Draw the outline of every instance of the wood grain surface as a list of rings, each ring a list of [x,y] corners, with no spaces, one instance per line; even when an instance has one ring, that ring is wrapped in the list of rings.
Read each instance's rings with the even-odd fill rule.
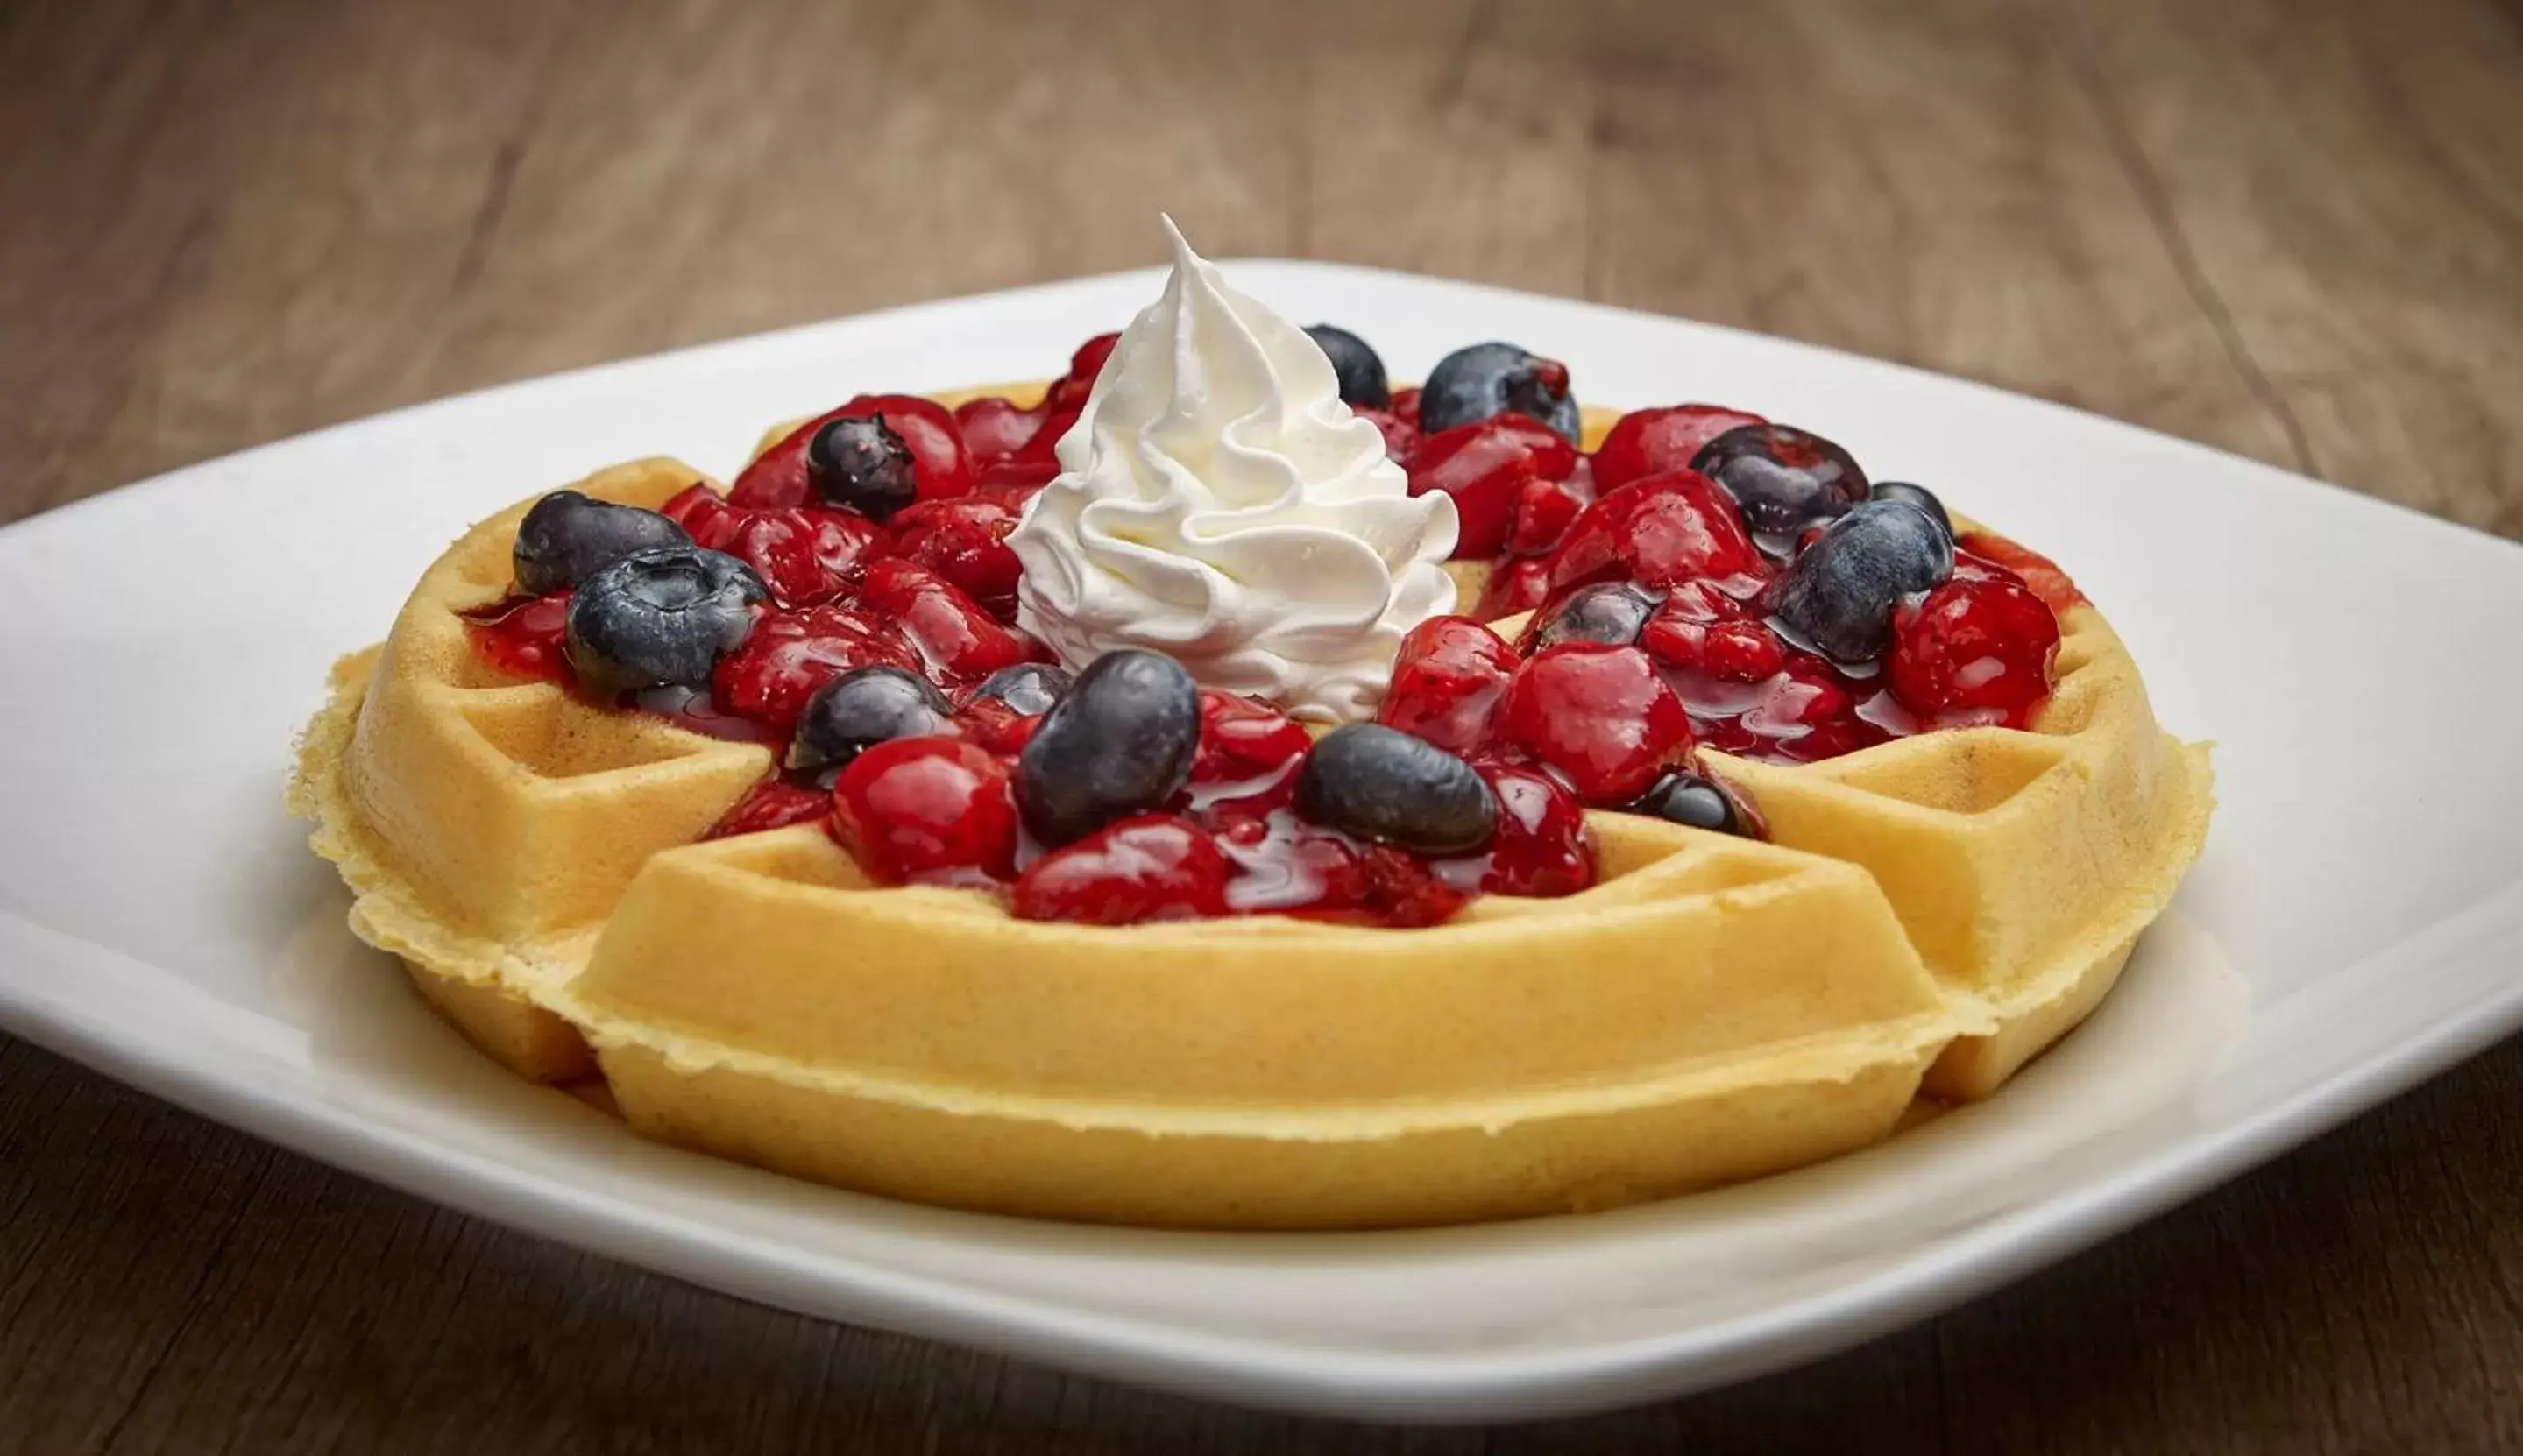
[[[518,0],[0,0],[0,521],[197,459],[454,390],[840,312],[1156,261],[1148,216],[1170,208],[1214,255],[1287,253],[1468,277],[1736,323],[1989,381],[2211,443],[2496,532],[2523,529],[2523,0],[1833,0],[1778,4],[1161,3],[522,3]],[[432,1208],[179,1113],[24,1045],[0,1041],[0,1452],[1649,1452],[2523,1451],[2523,1040],[2171,1214],[1980,1302],[1813,1368],[1601,1420],[1481,1432],[1383,1431],[1248,1414],[761,1309]]]

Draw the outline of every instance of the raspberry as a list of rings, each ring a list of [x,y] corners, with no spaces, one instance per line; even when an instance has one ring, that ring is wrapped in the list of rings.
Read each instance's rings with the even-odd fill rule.
[[[1766,423],[1757,415],[1706,403],[1637,410],[1623,416],[1612,428],[1593,457],[1595,483],[1605,492],[1648,476],[1688,468],[1701,448],[1720,434],[1742,425]]]
[[[2052,665],[2061,635],[2054,613],[2028,587],[2009,576],[1992,575],[1977,579],[1956,578],[1897,611],[1886,668],[1894,695],[1914,714],[1929,723],[1993,722],[2022,728],[2052,686]]]
[[[956,407],[955,416],[976,470],[985,473],[988,467],[1008,458],[1034,437],[1043,420],[1041,410],[1023,408],[1004,397],[989,396],[972,399]]]
[[[1569,895],[1590,886],[1595,878],[1595,860],[1580,804],[1556,779],[1538,770],[1518,765],[1486,763],[1476,766],[1499,799],[1500,812],[1496,836],[1484,857],[1478,887],[1482,892],[1528,896]]]
[[[949,500],[923,501],[901,511],[892,522],[895,555],[929,568],[964,591],[1002,623],[1014,623],[1021,563],[1005,542],[1019,521],[1019,512],[993,499],[972,496]]]
[[[718,662],[712,676],[713,698],[719,707],[762,724],[783,740],[791,732],[809,698],[825,683],[855,667],[884,665],[920,672],[920,658],[898,634],[859,610],[829,604],[801,611],[773,613],[761,619],[743,644]]]
[[[1585,803],[1605,806],[1625,804],[1652,785],[1665,770],[1686,760],[1694,743],[1687,711],[1646,653],[1637,647],[1571,642],[1544,650],[1521,666],[1509,684],[1500,723],[1501,735],[1509,743],[1558,774]]]
[[[1693,580],[1758,580],[1767,571],[1735,506],[1713,481],[1684,469],[1639,480],[1607,493],[1580,514],[1550,557],[1550,588],[1555,591],[1596,581],[1626,579],[1653,587],[1673,587]]]
[[[1415,423],[1415,413],[1405,416],[1394,410],[1360,406],[1353,412],[1374,424],[1384,437],[1388,458],[1398,463],[1404,462],[1421,438]]]
[[[1379,723],[1416,735],[1458,756],[1469,752],[1485,741],[1496,710],[1519,662],[1515,652],[1502,638],[1469,618],[1451,616],[1427,620],[1405,634],[1398,650],[1389,689],[1376,717]]]
[[[1583,502],[1561,483],[1537,479],[1525,482],[1518,494],[1504,549],[1514,556],[1539,556],[1555,546],[1583,508]]]
[[[1147,815],[1119,821],[1039,858],[1015,883],[1012,911],[1020,918],[1113,925],[1223,916],[1229,912],[1224,894],[1231,867],[1209,833],[1187,820],[1167,815]]]
[[[945,737],[913,737],[880,743],[859,754],[834,779],[832,832],[871,876],[884,883],[974,885],[1006,879],[1013,871],[1019,828],[1006,763],[974,744]]]
[[[1548,557],[1506,558],[1496,563],[1473,613],[1483,621],[1495,621],[1537,609],[1549,595],[1551,567]]]
[[[1255,778],[1276,772],[1307,752],[1313,739],[1304,727],[1261,700],[1215,690],[1200,692],[1202,725],[1200,744],[1190,776],[1195,783],[1214,783]]]
[[[1119,340],[1120,334],[1116,332],[1097,335],[1085,342],[1073,352],[1068,372],[1047,390],[1044,403],[1050,412],[1074,411],[1083,405],[1103,368]]]
[[[998,622],[968,594],[934,570],[907,561],[887,558],[872,565],[862,585],[858,604],[873,617],[894,624],[919,654],[930,678],[942,686],[966,686],[997,670],[1023,662],[1049,659],[1047,651],[1029,635]]]
[[[1578,457],[1574,448],[1543,423],[1513,411],[1423,437],[1413,447],[1404,463],[1413,495],[1440,490],[1453,497],[1459,521],[1456,558],[1483,559],[1497,555],[1505,545],[1522,492],[1529,481],[1563,481],[1575,472]]]
[[[1675,592],[1642,631],[1639,643],[1660,661],[1672,666],[1703,672],[1721,680],[1747,683],[1761,681],[1780,672],[1785,665],[1787,651],[1775,633],[1747,610],[1703,583],[1691,583]]]

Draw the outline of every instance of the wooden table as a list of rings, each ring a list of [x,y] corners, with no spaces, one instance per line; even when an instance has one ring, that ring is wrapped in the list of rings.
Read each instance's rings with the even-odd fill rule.
[[[1155,261],[1154,212],[1170,208],[1212,255],[1284,254],[1389,265],[1616,302],[1807,338],[2073,402],[2514,536],[2523,522],[2523,0],[1708,4],[836,4],[0,2],[0,520],[258,442],[498,380],[900,302]],[[1799,1373],[1602,1420],[1486,1433],[1376,1431],[1227,1411],[757,1308],[435,1209],[176,1112],[24,1045],[0,1041],[0,1449],[15,1451],[2523,1451],[2523,1039],[2194,1204],[1979,1303]]]

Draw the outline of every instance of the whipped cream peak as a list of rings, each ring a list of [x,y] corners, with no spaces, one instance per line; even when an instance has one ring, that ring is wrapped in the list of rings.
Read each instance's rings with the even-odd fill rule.
[[[1174,267],[1160,298],[1125,328],[1072,428],[1056,446],[1062,473],[1031,499],[1010,542],[1025,571],[1019,589],[1019,619],[1073,668],[1119,647],[1154,648],[1178,658],[1203,685],[1264,697],[1299,719],[1339,723],[1369,718],[1384,693],[1398,641],[1411,627],[1453,608],[1455,587],[1443,567],[1458,535],[1452,500],[1441,492],[1412,497],[1403,469],[1387,458],[1381,432],[1341,400],[1331,361],[1305,331],[1227,285],[1218,268],[1196,255],[1167,216]]]

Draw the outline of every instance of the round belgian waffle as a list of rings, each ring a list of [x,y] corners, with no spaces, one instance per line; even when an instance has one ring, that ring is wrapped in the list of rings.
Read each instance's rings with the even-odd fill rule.
[[[1613,1205],[1812,1161],[1885,1137],[1920,1091],[1981,1096],[2090,1011],[2200,846],[2209,807],[2206,757],[2157,728],[2133,664],[2090,605],[2065,611],[2057,691],[2028,731],[1977,728],[1923,734],[1812,766],[1711,760],[1758,801],[1774,836],[1765,844],[1614,813],[1591,814],[1602,880],[1563,900],[1485,896],[1437,928],[1380,929],[1268,916],[1114,928],[1019,921],[979,892],[877,886],[816,826],[694,842],[769,768],[769,752],[584,703],[556,684],[507,681],[476,655],[457,615],[503,596],[520,504],[470,531],[426,572],[383,646],[345,660],[303,744],[290,801],[354,890],[353,929],[405,961],[424,997],[486,1051],[527,1078],[560,1082],[599,1071],[640,1133],[851,1188],[982,1209],[1161,1225],[1300,1228],[1434,1223]],[[577,490],[652,507],[703,477],[654,459],[597,472]]]

